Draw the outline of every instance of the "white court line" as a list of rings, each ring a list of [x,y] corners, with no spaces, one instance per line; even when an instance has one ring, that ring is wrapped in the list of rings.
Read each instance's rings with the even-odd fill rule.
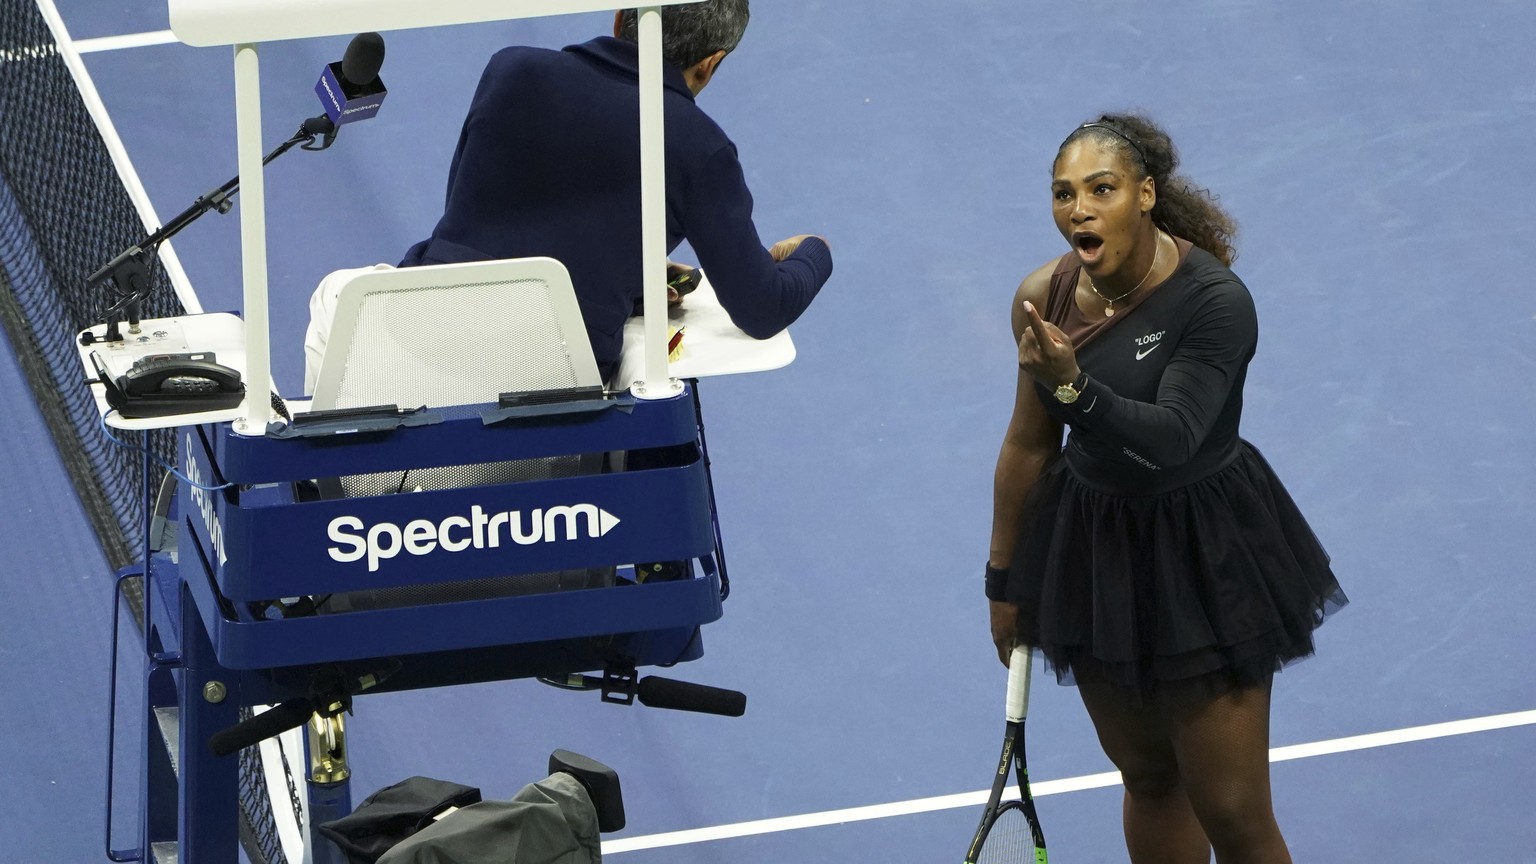
[[[86,68],[76,43],[72,39],[53,0],[36,0],[57,44],[59,54],[65,62],[135,207],[147,232],[154,232],[161,223],[111,118]],[[159,246],[159,257],[180,301],[188,313],[201,313],[202,307],[169,241]]]
[[[862,821],[912,815],[950,809],[984,806],[990,790],[973,792],[724,825],[604,841],[601,850],[604,855],[622,852],[689,844]],[[1429,725],[1275,748],[1270,751],[1270,762],[1277,762],[1528,725],[1536,725],[1536,710],[1532,710]],[[1113,786],[1121,783],[1118,771],[1033,783],[1030,790],[1035,797]],[[1016,797],[1018,791],[1014,786],[1005,794]]]
[[[171,30],[163,30],[77,40],[73,43],[76,50],[82,54],[104,51],[135,48],[174,43],[179,41]]]

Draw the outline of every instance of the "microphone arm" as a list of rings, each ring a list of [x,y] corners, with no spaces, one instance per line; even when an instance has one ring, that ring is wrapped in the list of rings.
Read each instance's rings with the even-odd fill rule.
[[[87,288],[92,291],[107,285],[118,299],[103,313],[108,327],[102,341],[113,342],[122,341],[123,337],[119,329],[118,314],[126,316],[130,334],[138,334],[142,302],[150,293],[153,256],[160,245],[213,209],[224,215],[233,207],[232,197],[238,192],[240,178],[238,174],[219,187],[201,196],[191,205],[143,240],[128,247],[86,279]],[[296,146],[312,151],[324,150],[334,142],[336,127],[326,114],[305,120],[297,132],[263,158],[262,165],[266,165]],[[82,337],[83,345],[96,341],[88,330]]]

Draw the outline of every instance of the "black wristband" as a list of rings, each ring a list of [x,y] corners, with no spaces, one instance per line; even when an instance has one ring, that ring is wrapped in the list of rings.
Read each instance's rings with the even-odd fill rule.
[[[1006,593],[1006,589],[1009,573],[1008,569],[993,567],[988,560],[985,570],[985,592],[987,599],[994,601],[1004,601]]]

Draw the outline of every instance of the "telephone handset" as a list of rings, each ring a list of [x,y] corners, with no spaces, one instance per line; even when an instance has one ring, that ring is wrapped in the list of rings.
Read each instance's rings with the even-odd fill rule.
[[[239,371],[216,363],[216,355],[210,352],[148,355],[139,359],[122,375],[113,378],[96,351],[90,355],[98,376],[98,383],[104,385],[107,403],[123,417],[133,419],[222,410],[238,406],[244,400],[245,390]]]

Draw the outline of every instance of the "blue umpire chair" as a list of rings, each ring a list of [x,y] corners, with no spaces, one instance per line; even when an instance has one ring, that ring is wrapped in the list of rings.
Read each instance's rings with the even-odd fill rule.
[[[669,368],[666,348],[661,9],[697,0],[658,0],[639,9],[644,324],[625,338],[644,352],[610,391],[600,386],[563,268],[549,261],[489,262],[350,275],[341,295],[312,405],[268,425],[270,371],[259,46],[271,41],[613,10],[606,0],[302,0],[273,15],[273,0],[167,0],[171,29],[188,46],[232,46],[241,215],[243,319],[221,312],[147,321],[123,337],[114,320],[80,334],[82,362],[103,386],[97,403],[109,428],[174,430],[179,481],[146,490],[145,562],[119,574],[119,591],[143,577],[144,655],[140,836],[138,848],[114,849],[111,811],[115,754],[109,746],[107,856],[115,861],[235,861],[237,844],[267,832],[244,804],[264,797],[295,814],[298,839],[280,850],[289,860],[333,864],[342,854],[310,829],[351,811],[344,718],[358,694],[535,677],[573,689],[600,690],[605,701],[740,714],[742,694],[639,676],[637,669],[701,657],[700,626],[719,618],[727,585],[695,377],[776,368],[794,357],[788,341],[761,353],[716,305],[688,324],[690,341],[715,328],[721,350]],[[126,374],[145,361],[214,356],[227,366],[215,389],[218,400],[172,416],[121,411]],[[266,782],[252,759],[303,728],[307,783]],[[358,110],[376,109],[380,94],[357,96]],[[332,123],[348,122],[339,105],[325,103]],[[231,409],[231,384],[245,388]],[[157,458],[146,448],[146,477]]]
[[[605,701],[738,713],[743,704],[707,687],[684,693],[639,679],[637,669],[701,656],[700,626],[721,616],[725,571],[697,393],[691,385],[672,398],[645,400],[603,390],[565,269],[548,258],[353,272],[342,289],[312,405],[258,437],[236,434],[227,423],[177,427],[180,492],[160,498],[146,565],[147,728],[162,731],[147,738],[145,836],[149,850],[174,849],[180,861],[228,861],[241,831],[239,750],[306,723],[311,773],[305,812],[313,824],[350,810],[343,718],[357,694],[539,676],[568,688],[601,690]],[[311,861],[342,860],[312,840]],[[668,562],[667,580],[651,579],[649,562]]]

